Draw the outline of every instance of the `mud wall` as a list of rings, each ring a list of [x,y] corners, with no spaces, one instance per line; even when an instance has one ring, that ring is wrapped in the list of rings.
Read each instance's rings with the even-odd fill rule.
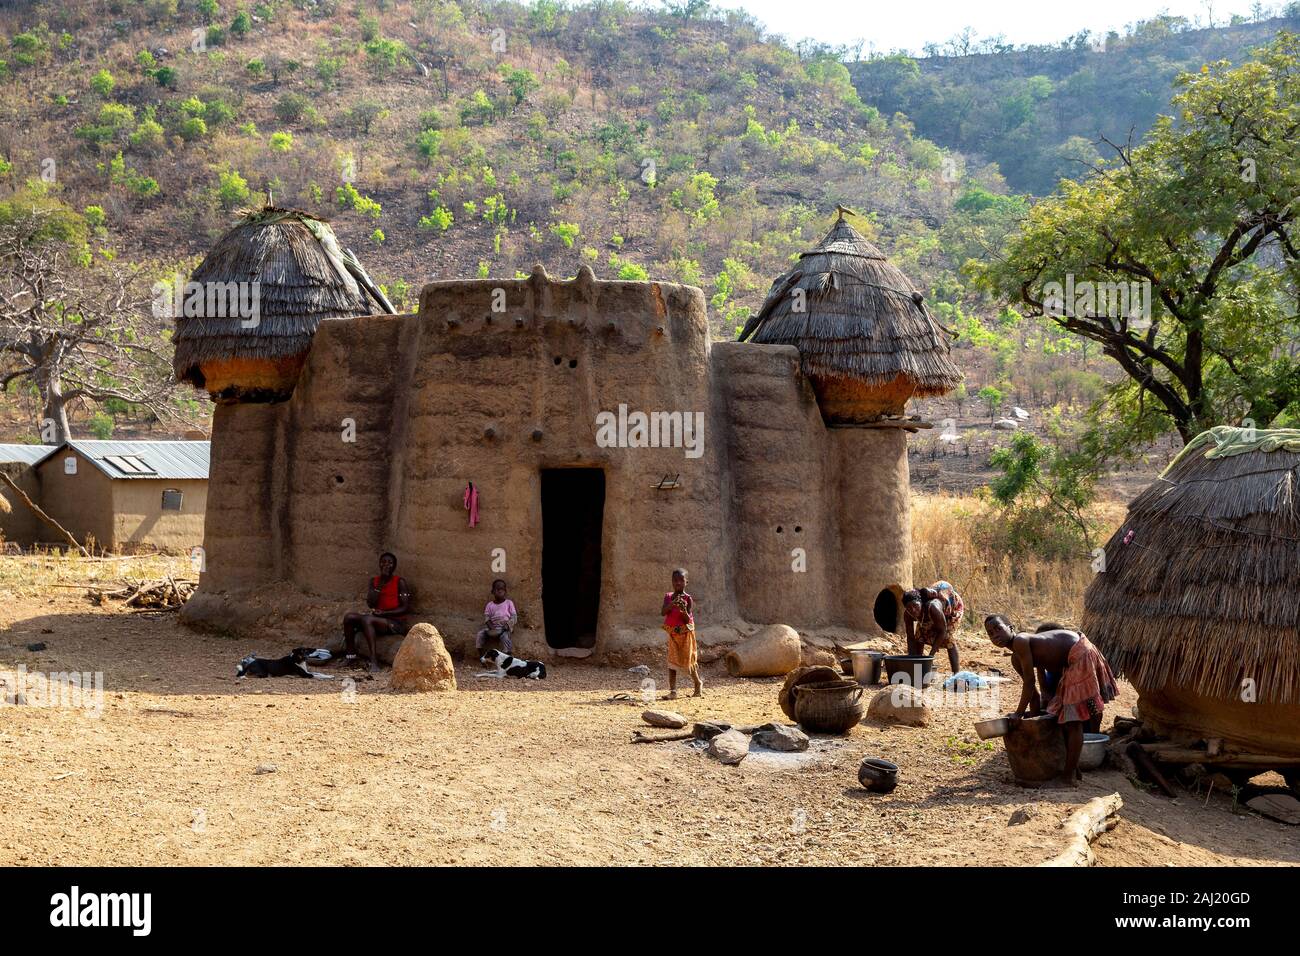
[[[0,540],[17,544],[24,548],[30,548],[34,542],[53,538],[56,534],[40,521],[31,510],[6,487],[0,487],[0,494],[10,502],[11,509],[8,513],[0,511]],[[39,483],[33,467],[23,462],[0,463],[0,471],[7,475],[35,504],[40,505]]]
[[[65,448],[36,468],[41,490],[37,503],[84,546],[91,537],[96,550],[113,548],[114,529],[112,480],[87,459],[70,448]],[[65,461],[69,458],[76,459],[76,474],[65,473]],[[41,534],[41,540],[53,541],[57,536],[48,528]]]
[[[849,624],[877,634],[870,610],[881,587],[910,584],[907,464],[902,432],[827,429],[793,347],[710,343],[703,294],[695,288],[648,282],[598,282],[585,267],[573,281],[554,281],[537,271],[530,279],[434,282],[424,288],[416,316],[377,316],[321,323],[292,399],[279,404],[218,406],[214,424],[203,593],[238,592],[277,581],[329,601],[359,601],[380,550],[393,550],[415,592],[416,612],[462,642],[477,626],[493,577],[506,577],[525,629],[544,626],[543,531],[542,475],[547,469],[599,469],[605,480],[597,653],[659,642],[660,603],[675,566],[688,568],[700,625],[780,622],[806,628]],[[478,490],[479,523],[472,528],[462,499],[470,481]],[[663,432],[636,433],[635,414],[660,415]]]
[[[859,631],[879,632],[873,611],[877,597],[886,588],[895,592],[895,610],[901,622],[901,590],[910,587],[912,579],[909,467],[906,450],[906,432],[896,428],[871,429],[833,428],[827,432],[837,465],[838,482],[839,568],[837,591],[841,597],[840,612],[844,624]]]
[[[280,579],[279,531],[275,528],[272,475],[277,461],[275,445],[280,405],[247,404],[215,406],[210,453],[209,482],[204,529],[205,569],[200,578],[201,589],[225,591],[251,588]]]
[[[1300,705],[1274,703],[1265,699],[1253,701],[1207,697],[1181,687],[1167,686],[1158,689],[1144,686],[1135,681],[1139,696],[1138,711],[1145,725],[1158,734],[1191,743],[1204,739],[1221,738],[1229,748],[1256,754],[1267,754],[1293,758],[1300,757]]]
[[[812,627],[836,623],[838,609],[835,589],[838,543],[836,505],[836,463],[829,454],[827,434],[813,391],[799,372],[800,355],[794,347],[729,343],[714,345],[714,361],[729,425],[727,466],[734,482],[730,504],[736,540],[736,595],[738,612],[746,620]]]
[[[203,538],[208,481],[204,480],[168,480],[135,479],[112,481],[113,509],[113,546],[116,551],[145,546],[180,554],[203,543]],[[181,510],[162,510],[163,492],[167,490],[176,490],[182,493]]]
[[[409,556],[408,570],[435,605],[480,615],[493,576],[506,577],[526,625],[542,626],[541,469],[600,468],[605,482],[599,633],[605,636],[622,627],[654,627],[672,567],[687,566],[702,619],[729,619],[735,614],[728,564],[715,558],[728,552],[720,492],[726,445],[711,427],[709,344],[703,296],[698,290],[656,283],[595,282],[586,270],[574,283],[553,283],[536,276],[530,280],[433,283],[423,290],[401,445],[405,448],[392,495],[395,549]],[[597,416],[624,411],[699,416],[705,426],[697,458],[682,447],[600,447]],[[463,502],[468,481],[479,489],[479,525],[471,529]],[[494,573],[494,557],[504,556],[505,573]],[[667,476],[677,487],[657,488]]]

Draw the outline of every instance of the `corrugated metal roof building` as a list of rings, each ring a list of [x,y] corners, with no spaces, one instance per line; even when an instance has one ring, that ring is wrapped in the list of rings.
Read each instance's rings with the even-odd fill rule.
[[[202,544],[206,504],[210,444],[206,441],[108,441],[75,439],[54,447],[44,446],[43,453],[31,465],[38,493],[32,496],[43,510],[89,548],[108,551],[162,550],[181,553]],[[41,541],[57,538],[49,529],[42,529]]]
[[[112,479],[208,479],[210,441],[144,441],[72,440],[58,447],[42,446],[49,450],[39,461],[53,456],[64,447],[71,447]]]
[[[0,464],[20,463],[32,466],[58,447],[57,446],[15,443],[0,443]]]

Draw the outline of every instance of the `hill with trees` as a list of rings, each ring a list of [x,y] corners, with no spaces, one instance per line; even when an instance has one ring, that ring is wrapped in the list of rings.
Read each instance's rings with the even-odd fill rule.
[[[992,167],[975,167],[916,133],[911,123],[863,103],[834,51],[776,41],[745,13],[713,14],[694,2],[648,12],[611,0],[571,8],[559,2],[265,0],[103,0],[74,4],[45,1],[0,11],[0,227],[33,204],[54,205],[76,222],[69,261],[87,270],[127,263],[151,283],[187,274],[241,208],[270,200],[326,216],[399,308],[414,309],[418,287],[434,278],[520,275],[540,261],[554,274],[572,274],[585,262],[602,277],[661,278],[699,285],[708,295],[716,334],[730,339],[790,259],[820,238],[838,202],[863,210],[857,224],[937,301],[955,310],[970,295],[959,272],[962,261],[1000,238],[1024,210]],[[70,411],[74,422],[104,434],[117,425],[146,424],[169,410],[80,394]],[[37,375],[14,377],[7,390],[24,406],[12,427],[30,436],[41,405]],[[92,351],[95,374],[108,381],[124,371],[112,356]]]
[[[1236,15],[1220,26],[1200,26],[1183,17],[1163,15],[1104,36],[1083,32],[1050,46],[1011,47],[998,37],[980,39],[968,28],[944,43],[927,45],[924,58],[897,54],[876,56],[851,65],[854,84],[863,99],[888,116],[902,112],[914,123],[918,133],[940,144],[996,164],[1014,191],[1042,195],[1052,192],[1060,178],[1079,178],[1102,157],[1111,155],[1103,140],[1119,144],[1138,141],[1167,110],[1176,76],[1219,60],[1241,61],[1252,49],[1267,43],[1280,29],[1300,30],[1300,1],[1273,8],[1256,3],[1250,16]]]

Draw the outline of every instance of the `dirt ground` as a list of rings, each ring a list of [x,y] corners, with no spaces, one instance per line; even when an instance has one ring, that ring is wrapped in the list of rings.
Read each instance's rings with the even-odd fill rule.
[[[545,683],[474,680],[477,666],[457,665],[461,690],[453,695],[400,695],[387,690],[387,673],[370,682],[359,671],[325,670],[357,678],[353,694],[336,682],[281,679],[235,681],[234,664],[247,652],[276,657],[294,642],[264,646],[191,632],[174,621],[92,607],[74,588],[53,595],[9,595],[0,605],[0,669],[104,672],[103,715],[29,705],[0,708],[0,865],[231,864],[1031,864],[1055,855],[1062,815],[1090,797],[1119,790],[1125,802],[1121,824],[1098,844],[1101,865],[1300,864],[1297,830],[1236,810],[1227,796],[1166,798],[1145,794],[1117,772],[1092,773],[1079,790],[1029,791],[1012,785],[1000,743],[981,744],[970,729],[977,712],[948,708],[927,728],[888,727],[869,720],[845,737],[817,743],[817,758],[801,766],[750,757],[737,767],[725,767],[684,743],[632,745],[642,704],[609,699],[620,692],[638,695],[640,677],[625,670],[556,661]],[[745,723],[784,719],[776,703],[779,680],[730,680],[720,668],[708,668],[705,698],[673,703],[685,716]],[[856,768],[863,756],[880,756],[900,764],[900,786],[891,796],[870,795],[856,785]],[[965,665],[1009,667],[999,652],[965,632]],[[666,680],[661,660],[647,660],[655,680]],[[1013,810],[1030,812],[1028,823],[1008,826]],[[1132,707],[1130,689],[1115,712]]]

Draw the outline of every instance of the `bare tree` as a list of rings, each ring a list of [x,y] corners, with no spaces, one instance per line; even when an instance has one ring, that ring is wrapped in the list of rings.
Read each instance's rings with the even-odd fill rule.
[[[36,210],[0,226],[0,391],[25,379],[35,385],[42,405],[42,439],[58,443],[69,438],[68,406],[79,401],[97,403],[116,399],[145,408],[161,421],[182,418],[168,400],[174,388],[166,345],[150,317],[150,298],[139,268],[129,269],[110,263],[87,268],[71,260],[67,246],[57,241],[42,241],[48,213]]]

